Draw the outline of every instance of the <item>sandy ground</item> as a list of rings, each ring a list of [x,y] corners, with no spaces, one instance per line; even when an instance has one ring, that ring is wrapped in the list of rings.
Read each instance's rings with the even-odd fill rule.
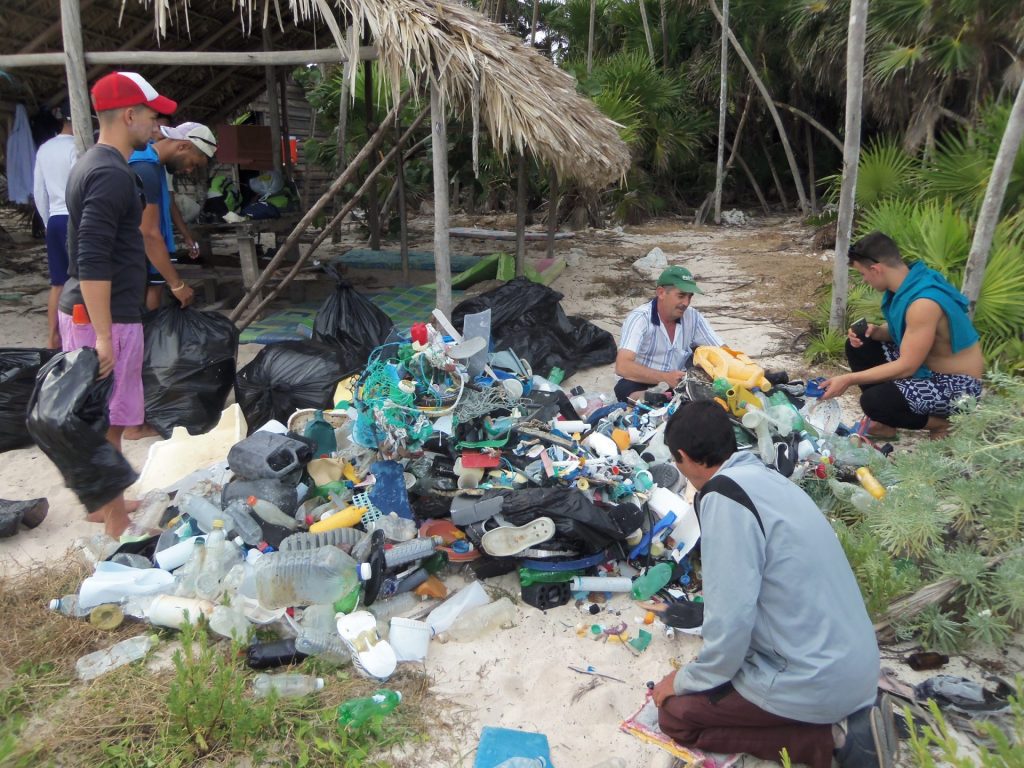
[[[577,624],[626,622],[634,634],[642,614],[627,597],[617,596],[596,619],[571,604],[545,613],[519,603],[517,625],[469,644],[432,642],[426,665],[437,693],[451,703],[452,734],[425,749],[421,765],[470,766],[481,727],[488,725],[547,733],[555,766],[587,768],[611,757],[621,757],[630,768],[667,765],[671,762],[663,752],[617,730],[620,722],[643,704],[646,680],[658,680],[675,664],[693,659],[700,647],[699,639],[679,634],[671,638],[656,628],[651,646],[639,656],[620,645],[577,636]],[[568,314],[582,314],[617,336],[625,314],[652,296],[653,284],[631,270],[631,263],[658,245],[672,262],[692,269],[705,293],[693,301],[731,346],[744,350],[767,367],[788,369],[795,378],[808,375],[800,356],[799,337],[805,326],[794,313],[809,309],[830,264],[810,248],[811,233],[792,220],[776,219],[728,228],[695,227],[678,220],[663,220],[624,230],[591,230],[557,246],[571,265],[553,286],[565,295],[563,306]],[[0,542],[0,571],[32,561],[57,558],[76,537],[97,533],[100,527],[83,522],[83,508],[65,487],[57,470],[37,448],[6,452],[0,465],[0,495],[7,498],[48,497],[51,511],[45,525]],[[4,346],[36,346],[45,340],[45,277],[37,270],[2,278],[3,293],[19,291],[25,298],[0,303]],[[997,658],[957,661],[956,669],[979,679],[984,670],[1021,668],[1019,638]],[[610,391],[616,380],[611,366],[581,372],[566,382],[593,391]],[[126,457],[139,470],[155,438],[127,444]],[[568,666],[593,667],[623,682],[578,674]],[[487,585],[518,593],[514,576],[487,581]],[[490,244],[454,242],[452,247],[463,252],[494,250]],[[430,247],[429,230],[419,227],[411,247]],[[924,678],[899,665],[899,677],[911,683]],[[247,344],[240,352],[240,365],[252,358],[258,348]],[[856,416],[851,399],[843,405],[847,420]],[[477,226],[509,226],[508,221],[477,221]],[[897,661],[903,649],[894,649],[886,663]],[[29,245],[44,264],[41,244]],[[452,573],[451,586],[458,586],[462,574]],[[747,766],[769,764],[747,758]]]

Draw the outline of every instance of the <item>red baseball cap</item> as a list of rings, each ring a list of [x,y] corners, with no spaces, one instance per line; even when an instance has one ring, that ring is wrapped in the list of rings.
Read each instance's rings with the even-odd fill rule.
[[[97,112],[143,105],[150,107],[159,114],[172,115],[178,107],[176,102],[160,94],[139,74],[132,72],[114,72],[103,77],[95,83],[91,90],[92,103]]]

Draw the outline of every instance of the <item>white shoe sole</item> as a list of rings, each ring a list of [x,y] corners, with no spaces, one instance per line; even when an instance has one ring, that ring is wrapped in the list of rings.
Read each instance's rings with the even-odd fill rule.
[[[524,525],[517,527],[504,526],[485,532],[481,538],[481,546],[486,553],[495,557],[509,557],[520,553],[525,550],[551,539],[556,534],[556,528],[552,519],[547,517],[540,517]]]

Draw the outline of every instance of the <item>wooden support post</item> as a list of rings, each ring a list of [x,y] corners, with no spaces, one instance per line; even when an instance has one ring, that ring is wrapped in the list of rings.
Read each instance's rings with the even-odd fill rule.
[[[286,178],[290,180],[294,178],[294,170],[291,155],[291,141],[288,108],[288,73],[284,68],[277,71],[278,77],[278,89],[280,100],[280,121],[282,137],[284,144],[282,151]]]
[[[93,136],[88,86],[86,76],[79,0],[61,0],[61,24],[64,46],[65,67],[71,105],[72,119],[76,149],[80,155],[93,145]]]
[[[410,280],[409,267],[408,229],[404,171],[405,157],[402,138],[400,113],[395,115],[396,152],[396,177],[395,186],[397,190],[400,239],[400,252],[402,275],[402,280],[407,286]]]
[[[354,65],[346,59],[342,66],[342,74],[339,101],[339,114],[337,132],[336,157],[336,167],[339,173],[346,166],[346,150],[347,128],[350,94],[348,85],[349,79],[349,68]],[[339,208],[340,201],[335,200],[333,208],[336,212]],[[333,242],[337,242],[340,235],[336,230]]]
[[[558,176],[553,164],[549,170],[549,212],[547,225],[547,257],[551,260],[554,256],[555,235],[558,227],[558,216],[560,197]]]
[[[524,276],[526,261],[525,230],[526,225],[527,191],[528,184],[526,152],[524,148],[520,154],[518,162],[517,177],[516,218],[516,250],[515,255],[516,277]]]
[[[369,247],[373,250],[380,250],[380,234],[381,230],[380,213],[380,204],[376,181],[369,185],[366,198],[367,226],[369,230]],[[366,125],[368,134],[376,128],[374,121],[375,114],[374,99],[373,62],[367,61],[364,65],[364,105]],[[367,28],[364,32],[364,42],[369,42],[369,31]]]
[[[246,327],[294,278],[319,247],[327,238],[333,229],[355,206],[366,191],[369,185],[391,162],[398,153],[397,147],[393,147],[368,174],[363,183],[317,237],[306,252],[300,254],[295,263],[277,286],[271,290],[270,294],[257,305],[240,324],[241,329]],[[424,108],[400,139],[399,143],[404,143],[426,118],[429,108]],[[385,125],[389,123],[392,116],[388,115]]]
[[[284,259],[296,246],[301,236],[329,202],[351,179],[362,162],[373,153],[383,140],[388,125],[412,95],[411,89],[401,97],[378,131],[370,138],[353,160],[302,218],[276,253],[270,263],[259,276],[254,285],[240,301],[230,315],[231,321],[237,321],[246,307],[252,302],[257,292],[267,284]]]
[[[727,97],[728,56],[729,44],[728,38],[729,22],[729,0],[723,0],[721,31],[720,62],[720,80],[718,136],[718,141],[716,161],[716,179],[714,191],[714,223],[720,226],[723,187],[724,181],[724,158],[726,121],[728,104]]]
[[[239,249],[240,263],[242,274],[243,287],[248,290],[254,286],[259,276],[259,271],[257,251],[255,240],[251,233],[246,233],[239,236],[237,240]],[[258,300],[262,298],[261,292],[257,290],[254,297]]]
[[[436,76],[432,75],[430,90],[430,115],[431,123],[434,209],[434,248],[436,287],[436,306],[449,317],[452,309],[448,194],[448,157],[446,117]]]
[[[273,170],[280,171],[282,166],[281,127],[276,76],[274,67],[268,64],[265,68],[266,93],[268,108],[267,117],[271,131],[272,157]],[[265,26],[262,31],[264,51],[272,51],[272,42],[269,26]]]

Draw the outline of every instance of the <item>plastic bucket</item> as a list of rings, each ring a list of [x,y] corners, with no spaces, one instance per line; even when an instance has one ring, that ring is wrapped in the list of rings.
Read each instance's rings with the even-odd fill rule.
[[[390,624],[389,642],[395,652],[398,661],[421,661],[426,658],[432,633],[430,625],[422,621],[400,617],[392,617]]]

